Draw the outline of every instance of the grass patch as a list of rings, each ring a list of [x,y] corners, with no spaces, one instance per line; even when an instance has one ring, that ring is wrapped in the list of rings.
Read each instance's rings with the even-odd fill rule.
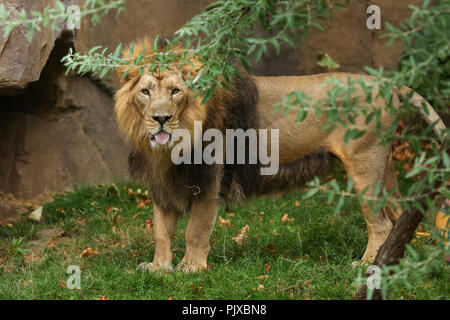
[[[363,272],[366,267],[351,268],[351,262],[361,259],[366,245],[366,226],[357,202],[351,201],[346,203],[341,215],[333,215],[333,209],[326,204],[326,196],[320,193],[308,201],[300,201],[300,193],[281,198],[252,200],[244,206],[236,206],[226,213],[224,208],[220,209],[219,216],[230,221],[229,227],[216,223],[211,239],[210,269],[202,273],[187,275],[183,273],[154,274],[136,271],[137,264],[144,261],[151,261],[154,253],[151,228],[152,206],[146,199],[144,188],[130,182],[118,184],[76,188],[74,192],[57,196],[54,201],[45,205],[42,223],[22,222],[15,225],[0,227],[0,299],[97,299],[102,296],[114,299],[351,299],[358,289],[354,285],[359,272]],[[388,297],[392,299],[448,299],[450,278],[447,265],[442,258],[423,279],[412,279],[410,289],[396,283],[390,288]],[[184,233],[187,223],[187,215],[179,221],[173,247],[175,265],[183,257],[185,248]],[[81,270],[81,290],[71,290],[66,287],[67,269],[71,265],[78,265]],[[428,245],[433,245],[433,238],[415,238],[412,246],[420,253],[424,253]],[[247,239],[239,246],[232,239],[246,224],[250,226]],[[422,224],[423,231],[431,230],[434,220],[428,216]],[[81,257],[83,251],[90,247],[95,254]],[[290,218],[282,223],[284,213]]]

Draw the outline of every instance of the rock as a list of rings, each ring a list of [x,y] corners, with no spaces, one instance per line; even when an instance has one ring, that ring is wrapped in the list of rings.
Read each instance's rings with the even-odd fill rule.
[[[64,77],[64,69],[59,62],[62,56],[67,50],[67,42],[62,38],[57,43],[39,81],[30,85],[27,90],[16,96],[1,98],[2,104],[0,120],[0,190],[17,194],[24,198],[32,197],[46,191],[60,191],[76,183],[97,183],[110,181],[114,178],[123,178],[127,176],[127,157],[129,150],[121,138],[114,118],[112,94],[87,77]]]
[[[33,82],[38,80],[43,69],[54,46],[54,42],[62,32],[52,32],[49,28],[45,28],[40,32],[36,32],[33,41],[29,43],[27,37],[27,31],[24,27],[20,27],[13,30],[7,39],[3,38],[3,33],[0,37],[0,95],[13,95],[26,88],[30,82]],[[5,0],[1,2],[9,9],[18,12],[23,9],[27,12],[34,11],[41,11],[47,6],[52,5],[55,1],[47,0],[19,1],[15,0]]]

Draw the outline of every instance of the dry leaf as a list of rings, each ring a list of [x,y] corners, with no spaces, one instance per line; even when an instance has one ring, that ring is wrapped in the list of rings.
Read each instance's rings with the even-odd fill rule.
[[[228,219],[223,219],[220,215],[219,218],[219,225],[223,227],[230,227],[231,225],[231,221]]]
[[[30,219],[34,221],[39,222],[42,216],[42,213],[43,207],[41,206],[35,210],[34,211],[30,213],[29,218]]]
[[[142,200],[139,200],[139,202],[137,206],[139,208],[148,208],[147,204],[148,206],[151,202],[151,199],[144,200],[140,199]]]
[[[267,273],[269,273],[271,269],[271,268],[270,264],[265,264],[266,272]]]
[[[265,288],[263,284],[258,284],[258,290],[260,291],[264,291]]]
[[[52,247],[55,243],[56,245],[56,243],[58,239],[59,238],[55,236],[53,237],[48,241],[47,246]]]
[[[143,213],[141,212],[139,212],[135,214],[132,218],[134,220],[135,219]]]
[[[111,300],[109,298],[105,296],[102,296],[97,299],[99,300]]]
[[[153,232],[153,225],[151,217],[149,220],[148,218],[145,222],[145,227],[146,225],[145,230],[147,232]]]
[[[92,248],[88,247],[90,248],[88,248],[81,253],[80,257],[84,257],[88,256],[93,255],[97,256],[98,255],[97,251],[92,249]]]
[[[295,201],[294,205],[295,203],[295,206],[300,206],[300,202],[299,201]]]
[[[428,232],[416,232],[416,235],[422,237],[429,237],[432,235]]]
[[[198,291],[202,290],[202,287],[196,286],[193,284],[189,287],[194,291]]]
[[[288,214],[286,213],[285,212],[281,219],[281,222],[285,223],[286,222],[292,222],[296,219],[294,218],[289,218]]]
[[[133,258],[136,257],[137,253],[138,255],[138,250],[136,250],[129,255],[129,256]]]
[[[235,216],[235,213],[228,213],[228,216],[233,217]]]
[[[76,220],[79,225],[84,226],[86,224],[87,220],[87,218],[81,219],[83,218],[78,217],[77,220]]]
[[[270,252],[274,253],[276,251],[274,245],[270,244],[269,243],[266,247]]]
[[[262,212],[259,213],[260,216],[263,216],[264,214],[263,210]]]
[[[247,234],[249,229],[249,225],[247,223],[241,230],[240,228],[239,234],[232,238],[232,240],[236,242],[238,245],[242,245],[242,242],[247,238]]]
[[[106,209],[107,213],[111,213],[112,211],[116,209],[117,208],[115,208],[112,206],[107,206]]]
[[[312,284],[312,280],[306,280],[306,282],[305,280],[303,284],[306,286],[310,286]]]
[[[63,289],[66,288],[66,282],[62,280],[57,281],[59,282],[59,284]]]

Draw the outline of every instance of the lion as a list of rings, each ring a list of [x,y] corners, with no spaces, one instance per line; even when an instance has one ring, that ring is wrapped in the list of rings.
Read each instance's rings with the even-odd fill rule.
[[[327,77],[333,77],[345,82],[349,79],[358,79],[362,75],[342,73],[322,74],[306,76],[265,77],[255,76],[242,72],[242,76],[232,79],[229,90],[217,89],[209,100],[203,105],[201,97],[194,97],[186,83],[188,75],[194,75],[199,63],[180,67],[176,65],[163,71],[139,73],[138,68],[124,65],[116,69],[123,86],[116,92],[114,108],[119,129],[133,149],[129,157],[129,165],[132,176],[141,179],[146,183],[153,197],[153,211],[154,237],[156,249],[153,261],[141,263],[137,268],[150,271],[173,271],[171,244],[178,218],[185,213],[189,213],[189,221],[185,235],[186,245],[185,255],[175,269],[187,272],[196,272],[207,268],[207,260],[210,249],[210,238],[220,204],[244,200],[251,197],[296,190],[315,177],[323,175],[332,158],[337,158],[348,174],[353,178],[355,191],[360,193],[367,188],[365,196],[370,196],[379,180],[388,191],[396,189],[397,183],[390,146],[381,146],[374,122],[367,124],[362,116],[356,118],[354,126],[366,130],[361,138],[344,143],[345,128],[337,127],[331,132],[320,128],[328,122],[325,113],[318,117],[312,112],[301,122],[296,122],[296,112],[274,112],[273,106],[294,90],[301,90],[310,96],[313,102],[327,98],[327,87],[320,86]],[[174,164],[171,159],[171,150],[176,144],[173,133],[180,128],[188,130],[194,140],[194,121],[200,121],[204,129],[215,128],[223,132],[227,129],[279,129],[279,171],[274,175],[261,175],[258,170],[259,164]],[[390,206],[373,213],[366,201],[361,201],[361,207],[367,225],[368,241],[362,260],[371,263],[402,212]],[[420,109],[421,116],[439,132],[446,127],[431,106],[418,93],[414,93],[408,102]],[[129,49],[124,50],[123,59],[134,59],[140,52],[153,53],[152,40],[145,39],[134,44],[131,56]],[[393,106],[401,107],[401,100],[411,93],[411,89],[404,87],[393,90]],[[380,119],[382,127],[388,127],[394,122],[390,112],[382,112]],[[385,107],[384,99],[378,98],[369,103],[376,107]],[[157,51],[166,50],[161,45]],[[423,110],[422,103],[429,109]]]

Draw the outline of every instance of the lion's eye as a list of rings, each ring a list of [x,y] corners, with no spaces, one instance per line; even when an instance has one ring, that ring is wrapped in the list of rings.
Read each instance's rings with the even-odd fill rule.
[[[145,95],[149,95],[150,93],[150,91],[149,90],[144,88],[144,89],[141,90],[141,94],[142,93]]]
[[[174,95],[180,92],[180,89],[176,88],[174,88],[173,90],[172,88],[171,94]]]

